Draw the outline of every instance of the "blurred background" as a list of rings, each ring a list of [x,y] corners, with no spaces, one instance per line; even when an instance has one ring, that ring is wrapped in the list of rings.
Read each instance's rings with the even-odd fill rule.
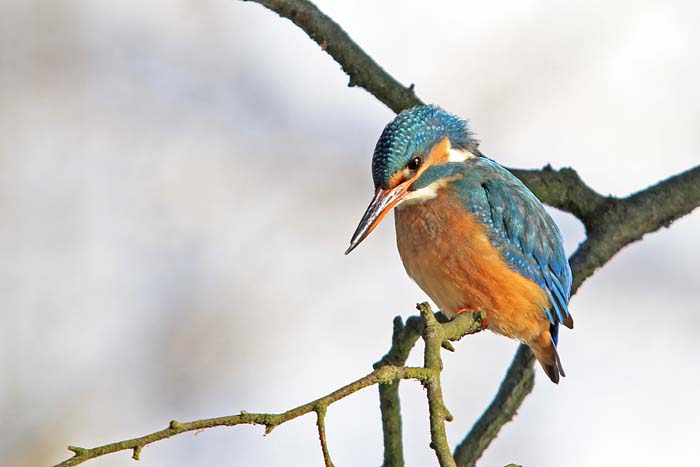
[[[348,258],[342,253],[372,193],[370,159],[376,140],[393,113],[363,90],[349,87],[338,65],[291,23],[257,5],[227,0],[94,2],[1,0],[0,15],[0,466],[50,466],[70,456],[67,444],[90,447],[159,430],[174,418],[183,421],[247,411],[282,411],[325,394],[367,373],[389,347],[392,316],[414,314],[414,304],[427,298],[405,275],[395,247],[392,221],[385,223]],[[402,83],[415,83],[418,96],[470,119],[486,153],[508,167],[572,166],[599,193],[623,196],[698,164],[700,157],[700,2],[578,0],[573,2],[321,1],[317,4]],[[700,299],[698,276],[700,216],[697,212],[625,249],[584,285],[571,304],[577,327],[561,336],[560,352],[569,377],[555,387],[538,368],[536,389],[482,459],[481,466],[692,465],[699,455],[700,406],[698,402]],[[263,439],[261,427],[222,428],[177,437],[145,448],[138,466],[322,466],[312,415],[282,426]],[[487,332],[459,342],[456,354],[445,355],[444,392],[455,421],[447,427],[451,443],[459,442],[493,396],[518,344]],[[380,465],[382,450],[377,391],[370,388],[330,407],[327,420],[330,451],[337,466]],[[423,388],[410,382],[402,384],[407,465],[436,465],[430,443]],[[556,212],[570,253],[583,238],[583,228],[572,216]],[[135,465],[127,451],[89,462],[96,467]]]

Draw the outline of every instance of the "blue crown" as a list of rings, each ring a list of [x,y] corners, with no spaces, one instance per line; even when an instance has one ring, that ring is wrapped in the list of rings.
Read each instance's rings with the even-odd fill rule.
[[[459,118],[434,105],[427,105],[412,108],[402,112],[391,122],[384,129],[376,145],[372,161],[372,174],[374,182],[376,188],[389,189],[389,180],[394,173],[402,169],[415,154],[426,156],[433,147],[447,136],[453,147],[460,149],[477,148],[478,142],[468,128],[466,121]]]

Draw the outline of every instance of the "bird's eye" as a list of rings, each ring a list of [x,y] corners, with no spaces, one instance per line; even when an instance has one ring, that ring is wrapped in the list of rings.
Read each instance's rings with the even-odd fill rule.
[[[422,164],[423,160],[421,156],[416,156],[409,160],[409,161],[407,165],[408,169],[413,171],[418,170]]]

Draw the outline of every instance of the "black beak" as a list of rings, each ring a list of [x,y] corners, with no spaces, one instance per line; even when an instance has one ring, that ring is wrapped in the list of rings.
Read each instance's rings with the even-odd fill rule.
[[[376,190],[375,194],[351,239],[349,248],[345,251],[345,256],[353,250],[363,241],[400,200],[407,194],[408,184],[402,184],[391,190],[384,190],[380,188]]]

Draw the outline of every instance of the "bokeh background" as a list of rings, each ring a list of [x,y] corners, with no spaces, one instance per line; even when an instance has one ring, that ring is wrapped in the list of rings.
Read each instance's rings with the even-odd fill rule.
[[[389,346],[392,316],[409,316],[425,295],[406,277],[395,248],[392,221],[386,222],[350,257],[342,253],[372,193],[369,166],[374,143],[393,113],[361,89],[347,87],[347,76],[301,30],[258,5],[226,0],[97,2],[1,0],[0,13],[0,466],[49,466],[69,456],[66,445],[93,446],[159,430],[172,419],[187,420],[250,411],[282,411],[315,398],[367,373]],[[469,118],[486,154],[511,167],[572,166],[599,192],[623,196],[697,164],[700,159],[700,3],[689,1],[578,1],[567,2],[318,1],[319,6],[340,23],[377,61],[404,83],[415,83],[418,96]],[[490,466],[694,465],[700,453],[699,357],[700,295],[698,278],[700,215],[696,212],[621,252],[571,300],[577,328],[562,333],[560,351],[569,377],[556,387],[538,370],[536,389],[479,463]],[[145,448],[139,466],[322,466],[312,415],[280,427],[263,439],[260,427],[221,428],[182,436]],[[445,356],[444,391],[455,420],[447,429],[452,444],[460,440],[493,396],[517,343],[485,333],[460,341],[457,353]],[[370,388],[331,407],[327,419],[330,449],[337,466],[380,465],[382,449],[377,394]],[[429,443],[426,404],[419,384],[402,384],[407,465],[436,465]],[[583,238],[583,227],[569,214],[555,213],[571,253]],[[126,452],[90,462],[95,467],[135,465]]]

